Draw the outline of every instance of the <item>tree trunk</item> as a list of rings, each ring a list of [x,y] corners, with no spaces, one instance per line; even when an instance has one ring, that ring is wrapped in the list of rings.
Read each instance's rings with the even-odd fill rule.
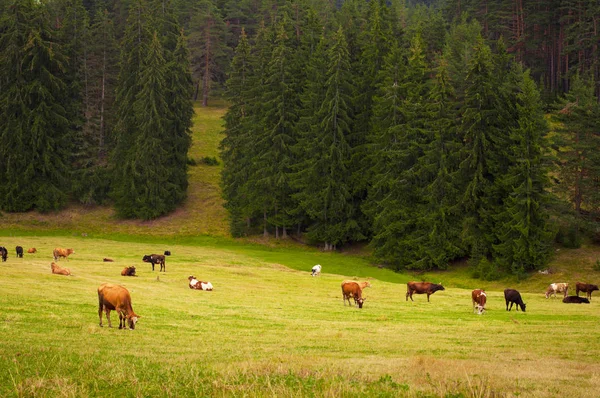
[[[267,216],[266,209],[263,214],[263,235],[264,237],[268,237],[267,222]]]
[[[210,30],[211,26],[211,22],[209,19],[207,26],[205,56],[205,70],[203,78],[203,95],[202,106],[208,106],[208,99],[210,79],[210,61],[211,41]]]

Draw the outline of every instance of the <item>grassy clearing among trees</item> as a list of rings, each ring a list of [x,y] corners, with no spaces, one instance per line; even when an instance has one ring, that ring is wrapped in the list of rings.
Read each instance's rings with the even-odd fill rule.
[[[340,396],[558,396],[567,391],[570,396],[594,396],[600,384],[598,296],[588,305],[567,305],[542,295],[547,280],[575,282],[571,273],[581,259],[599,257],[598,249],[587,249],[573,258],[575,251],[559,252],[553,276],[534,276],[524,285],[510,284],[522,291],[528,312],[506,312],[500,286],[488,286],[488,313],[481,317],[471,313],[470,289],[480,286],[458,271],[425,275],[429,278],[445,278],[446,291],[435,293],[428,304],[425,296],[415,296],[415,302],[405,302],[405,281],[416,277],[370,267],[359,257],[290,248],[272,248],[201,237],[192,245],[177,244],[173,241],[117,236],[115,240],[75,236],[2,236],[1,243],[10,249],[8,261],[0,264],[3,275],[0,285],[0,369],[0,396]],[[142,316],[134,332],[98,327],[96,288],[103,282],[121,283],[131,291],[134,311]],[[365,290],[366,301],[363,310],[342,306],[340,283],[344,279],[371,272],[378,277],[370,279],[373,287]],[[55,246],[72,247],[76,252],[60,265],[69,267],[75,276],[67,277],[50,274],[51,251]],[[152,272],[149,264],[140,262],[143,254],[172,250],[166,273]],[[192,291],[187,286],[187,275],[213,282],[214,292]],[[38,253],[18,260],[13,254],[15,245],[38,248]],[[139,278],[120,277],[121,268],[135,264]],[[310,267],[319,262],[325,271],[319,278],[310,278]],[[593,277],[592,264],[580,276]],[[102,257],[112,257],[115,263],[102,263]]]

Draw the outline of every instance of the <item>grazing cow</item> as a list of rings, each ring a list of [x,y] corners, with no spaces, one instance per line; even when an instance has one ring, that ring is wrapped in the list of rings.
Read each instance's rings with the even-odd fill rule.
[[[526,305],[523,301],[520,294],[517,290],[511,289],[504,289],[504,293],[506,304],[506,310],[511,311],[513,304],[517,304],[515,306],[518,312],[519,306],[524,313],[526,310]],[[509,307],[509,301],[510,303],[510,310]]]
[[[171,252],[167,250],[168,251],[164,251],[164,255],[166,256],[170,256],[171,254]]]
[[[553,283],[548,286],[548,287],[546,291],[545,296],[547,299],[553,294],[556,299],[556,293],[564,293],[564,297],[567,297],[569,284],[567,283]]]
[[[8,250],[4,247],[0,247],[0,255],[2,259],[3,262],[7,261],[8,254]]]
[[[440,290],[442,291],[446,289],[441,284],[437,284],[428,282],[416,282],[412,281],[407,283],[406,302],[410,296],[411,301],[414,301],[412,297],[413,293],[420,294],[427,294],[428,303],[430,300],[430,295]]]
[[[472,291],[472,295],[473,311],[478,313],[480,316],[485,311],[485,307],[487,298],[485,291],[481,289],[476,289]]]
[[[63,268],[56,264],[57,263],[52,262],[51,265],[52,273],[55,274],[64,275],[68,276],[72,275],[71,272],[68,268]]]
[[[57,261],[58,261],[60,257],[64,257],[67,260],[69,255],[74,253],[74,250],[70,248],[69,249],[59,248],[55,248],[53,252],[54,260]]]
[[[16,246],[16,257],[19,258],[23,258],[23,247],[21,246]]]
[[[208,291],[212,291],[213,290],[213,286],[210,282],[200,281],[194,276],[190,276],[188,277],[189,283],[189,288],[192,289]]]
[[[135,266],[129,266],[131,267],[126,267],[122,270],[121,275],[124,276],[138,276],[136,275],[135,274],[136,270]]]
[[[580,291],[586,293],[586,296],[590,301],[593,290],[594,291],[600,290],[599,289],[597,285],[578,282],[576,284],[576,295],[578,296]]]
[[[109,258],[103,258],[103,262],[114,262],[114,260]]]
[[[585,303],[589,304],[590,302],[587,298],[576,296],[568,296],[564,298],[563,299],[563,303],[576,303],[578,304]]]
[[[363,304],[366,299],[362,297],[362,289],[358,283],[353,281],[344,281],[341,285],[343,296],[343,301],[345,306],[346,300],[348,300],[348,305],[351,306],[350,300],[351,296],[354,299],[355,303],[359,308],[363,308]]]
[[[144,255],[142,261],[153,264],[152,265],[152,271],[154,271],[154,268],[155,264],[160,264],[160,271],[162,271],[166,272],[165,257],[164,255],[152,254],[150,255]]]
[[[27,252],[31,254],[36,253],[37,251],[37,249],[35,248],[29,248]]]
[[[320,264],[318,264],[312,267],[312,271],[311,276],[319,276],[321,272],[322,268]]]
[[[131,297],[129,292],[125,287],[118,285],[106,283],[99,286],[98,290],[99,308],[98,312],[100,321],[99,325],[102,327],[102,312],[106,312],[106,317],[108,321],[109,327],[112,327],[110,317],[110,311],[115,310],[119,315],[119,329],[127,328],[126,320],[130,329],[133,330],[140,316],[134,313],[131,304]]]

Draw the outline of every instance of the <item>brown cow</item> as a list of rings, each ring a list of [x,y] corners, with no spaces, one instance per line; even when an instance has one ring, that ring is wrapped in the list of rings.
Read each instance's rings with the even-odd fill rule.
[[[485,311],[485,307],[487,298],[485,291],[481,289],[476,289],[472,291],[472,295],[473,311],[478,313],[480,316]]]
[[[126,267],[122,270],[121,275],[124,276],[138,276],[136,275],[135,274],[136,270],[135,266],[129,266],[131,267]]]
[[[129,328],[133,330],[140,316],[134,313],[131,304],[131,299],[129,291],[125,287],[118,285],[105,283],[99,286],[98,290],[99,308],[98,312],[100,321],[99,325],[102,327],[102,312],[106,312],[106,317],[108,321],[109,327],[112,327],[110,319],[110,311],[115,310],[119,315],[119,329],[127,328],[126,321],[127,321]]]
[[[69,276],[72,275],[70,270],[67,268],[63,268],[57,265],[56,263],[52,262],[51,265],[52,272],[53,274],[57,274]]]
[[[55,248],[53,252],[54,260],[57,261],[58,261],[60,257],[65,257],[63,258],[67,259],[69,255],[74,253],[74,250],[70,248],[69,249],[59,248]]]
[[[416,282],[412,281],[407,283],[406,302],[410,296],[411,301],[414,301],[412,297],[413,293],[420,294],[427,294],[428,303],[430,300],[430,295],[440,290],[446,290],[441,284],[437,284],[429,282]]]
[[[599,290],[598,286],[597,285],[578,282],[576,282],[576,295],[578,296],[580,291],[586,293],[586,297],[590,300],[591,300],[591,296],[593,291]]]
[[[37,249],[35,248],[29,248],[27,252],[31,254],[36,253],[37,251]]]
[[[567,297],[569,284],[567,283],[551,283],[548,287],[546,291],[545,296],[547,299],[554,294],[554,298],[556,298],[556,293],[564,293],[564,297]]]
[[[189,288],[192,289],[208,291],[212,291],[213,290],[213,286],[211,282],[203,281],[198,280],[195,276],[192,275],[188,277],[189,283]]]
[[[350,299],[351,297],[354,298],[355,303],[359,308],[363,308],[363,304],[366,299],[362,297],[362,289],[360,285],[356,282],[352,281],[344,281],[341,285],[343,296],[343,300],[344,306],[347,299],[349,306],[351,306]]]
[[[114,260],[110,258],[103,258],[103,262],[114,262]]]

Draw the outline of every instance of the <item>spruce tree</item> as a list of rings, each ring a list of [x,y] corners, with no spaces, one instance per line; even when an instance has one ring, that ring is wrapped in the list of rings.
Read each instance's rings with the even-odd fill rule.
[[[70,114],[70,105],[67,70],[67,62],[63,48],[58,41],[56,32],[51,29],[46,4],[31,0],[12,2],[0,20],[0,74],[2,78],[0,94],[0,169],[0,207],[7,211],[25,211],[35,208],[41,211],[58,210],[66,205],[71,169],[70,164],[74,134],[73,127],[68,118]]]
[[[523,73],[519,68],[514,72],[519,75],[520,92],[517,96],[517,126],[511,130],[510,137],[511,143],[510,154],[511,166],[508,172],[502,179],[502,183],[509,187],[511,192],[504,202],[504,210],[495,216],[498,244],[493,246],[494,259],[506,269],[517,275],[536,269],[547,263],[552,250],[552,231],[550,227],[547,207],[549,200],[548,186],[549,162],[545,155],[544,136],[548,130],[539,93],[535,84],[527,72]]]

